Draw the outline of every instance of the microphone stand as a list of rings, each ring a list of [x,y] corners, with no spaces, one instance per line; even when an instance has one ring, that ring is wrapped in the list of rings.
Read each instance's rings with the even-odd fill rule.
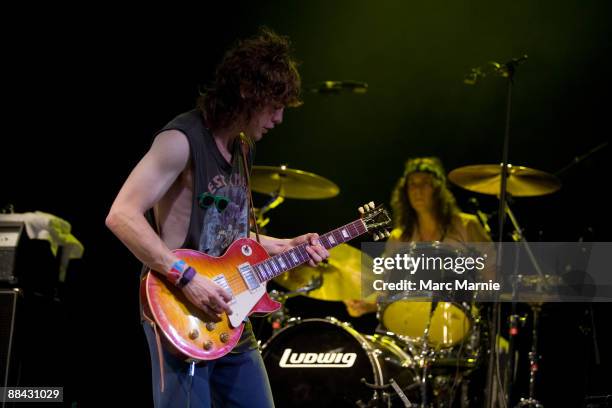
[[[512,102],[512,97],[513,81],[516,68],[518,64],[526,59],[526,55],[520,59],[514,59],[505,64],[505,68],[502,75],[508,78],[507,85],[507,97],[504,138],[502,154],[500,191],[499,196],[499,207],[498,214],[499,218],[498,231],[498,235],[499,244],[497,250],[496,275],[495,280],[497,281],[500,274],[502,263],[503,249],[502,245],[503,239],[503,231],[506,215],[506,195],[508,171],[508,160],[510,133],[510,118]],[[497,381],[498,385],[502,383],[498,377],[499,367],[497,344],[497,339],[499,332],[499,324],[501,305],[497,293],[491,312],[489,332],[490,332],[489,359],[487,372],[486,397],[486,408],[494,408],[495,399],[494,390],[494,377]],[[506,405],[506,395],[504,395],[504,405]]]

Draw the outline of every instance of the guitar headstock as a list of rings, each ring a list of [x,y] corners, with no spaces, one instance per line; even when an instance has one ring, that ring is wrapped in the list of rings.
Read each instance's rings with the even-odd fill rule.
[[[386,228],[390,226],[392,221],[387,211],[383,205],[375,206],[374,202],[370,202],[358,208],[359,212],[368,232],[373,233],[373,240],[377,241],[381,239],[387,238],[391,235]]]

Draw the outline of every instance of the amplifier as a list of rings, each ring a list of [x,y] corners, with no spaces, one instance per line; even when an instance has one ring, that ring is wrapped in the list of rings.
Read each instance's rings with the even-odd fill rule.
[[[0,386],[4,387],[17,385],[18,381],[19,365],[19,344],[16,340],[18,328],[17,322],[22,312],[22,293],[20,289],[16,288],[10,289],[0,289]]]
[[[60,258],[54,256],[48,241],[40,239],[30,239],[27,234],[24,223],[4,220],[0,220],[0,287],[19,287],[25,290],[33,289],[38,292],[52,293],[58,279]]]
[[[14,222],[0,221],[0,282],[8,282],[9,284],[13,284],[17,282],[16,272],[16,259],[17,249],[20,243],[24,228],[24,224],[21,222]]]

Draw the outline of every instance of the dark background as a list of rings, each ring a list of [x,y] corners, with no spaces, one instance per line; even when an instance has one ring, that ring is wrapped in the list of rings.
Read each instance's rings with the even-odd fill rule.
[[[305,88],[326,80],[359,80],[369,83],[368,94],[304,95],[304,106],[286,111],[283,125],[266,135],[258,145],[256,165],[280,165],[310,171],[335,181],[342,191],[335,199],[315,201],[288,200],[274,212],[267,232],[277,236],[291,236],[310,231],[323,232],[354,219],[356,206],[371,200],[386,203],[408,157],[437,154],[449,170],[465,165],[500,163],[507,84],[499,78],[488,78],[476,86],[464,85],[463,76],[474,66],[529,54],[529,60],[519,67],[514,83],[509,162],[554,173],[610,138],[611,3],[604,1],[520,1],[492,4],[486,1],[456,2],[328,2],[207,5],[201,8],[167,7],[163,10],[90,8],[15,10],[5,15],[3,79],[4,133],[1,144],[3,176],[0,205],[13,204],[16,212],[45,211],[70,221],[74,234],[85,246],[85,258],[73,263],[56,311],[30,323],[41,331],[30,344],[33,385],[64,385],[68,401],[84,406],[133,396],[145,406],[150,404],[148,353],[139,323],[137,295],[139,264],[104,226],[104,218],[125,177],[147,149],[153,133],[177,114],[193,107],[199,86],[208,82],[225,49],[263,24],[291,37]],[[538,395],[544,404],[579,406],[584,395],[612,391],[602,374],[610,367],[608,304],[597,304],[593,318],[600,337],[602,366],[594,366],[588,309],[583,305],[546,305],[543,323],[541,372]],[[609,241],[610,220],[608,199],[610,147],[603,149],[561,174],[563,189],[549,196],[516,200],[512,206],[531,241]],[[304,300],[294,302],[291,311],[297,315],[334,315],[348,321],[341,304]],[[477,196],[484,211],[493,212],[498,207],[494,198],[454,189],[460,205],[468,210],[467,198]],[[357,326],[367,331],[372,321],[357,320]]]

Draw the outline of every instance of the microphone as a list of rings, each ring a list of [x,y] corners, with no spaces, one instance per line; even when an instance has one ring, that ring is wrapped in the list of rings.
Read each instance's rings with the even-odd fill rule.
[[[349,91],[353,93],[358,93],[362,94],[367,92],[368,86],[367,82],[348,80],[344,81],[325,81],[312,88],[309,88],[310,92],[316,93],[327,94],[336,94],[342,91]]]
[[[481,224],[487,233],[490,234],[491,232],[490,226],[488,224],[489,215],[481,211],[480,208],[478,200],[474,197],[471,197],[468,201],[473,207],[475,211],[475,214],[479,220]]]
[[[514,58],[507,62],[502,64],[494,61],[489,61],[483,66],[479,66],[471,69],[469,73],[465,75],[463,82],[468,85],[475,85],[479,79],[486,77],[488,75],[493,75],[507,78],[511,76],[517,66],[527,61],[528,57],[526,54],[518,58]]]

